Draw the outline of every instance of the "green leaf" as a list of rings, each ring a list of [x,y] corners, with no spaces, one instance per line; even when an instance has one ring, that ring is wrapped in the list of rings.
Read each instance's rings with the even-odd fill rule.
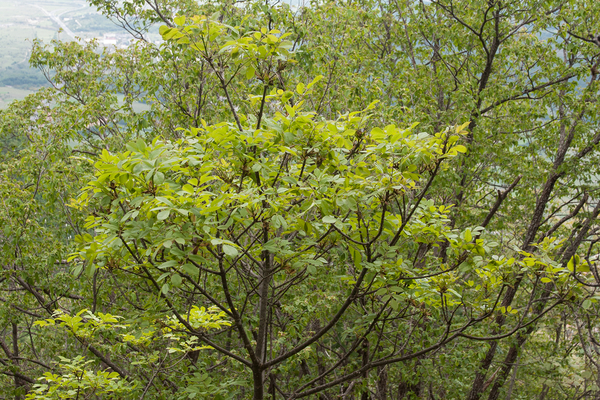
[[[235,247],[228,245],[223,245],[222,247],[225,254],[231,257],[235,257],[238,255],[238,251]]]
[[[163,36],[171,30],[171,28],[165,25],[163,25],[159,27],[159,33],[162,37]]]
[[[173,21],[177,26],[183,26],[185,22],[186,18],[185,16],[178,16],[174,18]]]
[[[178,265],[178,262],[174,260],[170,260],[158,265],[159,270],[160,269],[164,269],[172,267]]]
[[[466,242],[471,242],[472,240],[472,234],[470,229],[466,229],[464,233],[464,238]]]
[[[170,210],[168,209],[160,211],[157,215],[157,220],[164,220],[168,218],[170,214]]]
[[[358,250],[353,247],[349,246],[348,248],[350,252],[353,262],[354,266],[357,268],[362,268],[361,261],[362,263],[362,253]]]
[[[163,173],[159,171],[158,171],[154,174],[153,178],[153,182],[157,185],[161,185],[163,182],[164,184],[165,177]]]
[[[170,289],[170,287],[168,283],[164,283],[166,284],[163,284],[161,288],[161,292],[166,295],[167,295]]]
[[[333,216],[326,216],[322,218],[322,222],[328,224],[335,224],[337,222],[337,218]]]
[[[587,299],[582,302],[582,308],[586,310],[588,310],[591,306],[592,304],[590,299]]]
[[[173,286],[176,287],[180,287],[182,283],[182,279],[180,275],[178,274],[173,274],[170,280]]]
[[[193,276],[198,276],[200,271],[199,270],[196,266],[190,263],[187,263],[183,265],[182,268],[185,272]]]
[[[246,70],[245,75],[246,79],[250,79],[254,77],[256,73],[256,71],[253,66],[248,66]]]

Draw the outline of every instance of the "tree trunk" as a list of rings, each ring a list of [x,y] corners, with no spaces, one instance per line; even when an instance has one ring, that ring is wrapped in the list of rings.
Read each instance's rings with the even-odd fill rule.
[[[377,399],[380,400],[387,400],[387,383],[388,385],[387,378],[387,368],[384,366],[380,367],[378,367],[377,372],[378,372],[377,391]]]
[[[263,379],[264,373],[260,368],[254,366],[253,371],[253,400],[263,400],[264,396],[264,383]]]

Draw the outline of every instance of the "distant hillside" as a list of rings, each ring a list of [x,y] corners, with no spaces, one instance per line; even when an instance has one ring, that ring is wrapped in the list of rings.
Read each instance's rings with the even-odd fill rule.
[[[91,7],[84,1],[78,0],[63,1],[57,0],[35,0],[26,2],[0,0],[0,108],[4,107],[11,102],[48,84],[44,76],[40,71],[29,67],[28,62],[33,40],[38,39],[48,44],[53,39],[66,40],[73,40],[77,37],[84,39],[99,38],[101,45],[106,34],[111,35],[120,31],[118,27]]]
[[[0,70],[0,86],[10,86],[15,88],[32,90],[49,85],[43,74],[39,70],[32,68],[26,63],[19,63]]]

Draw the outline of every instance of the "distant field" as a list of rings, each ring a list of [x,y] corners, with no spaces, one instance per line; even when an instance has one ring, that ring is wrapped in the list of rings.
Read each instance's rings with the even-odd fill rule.
[[[20,100],[24,98],[28,95],[34,93],[34,91],[4,86],[5,87],[0,87],[0,109],[6,108],[11,101],[15,100]]]
[[[43,10],[58,16],[68,12],[80,11],[95,12],[82,1],[66,1],[44,0],[23,1],[3,0],[0,3],[0,68],[8,67],[15,63],[26,62],[28,58],[33,39],[39,39],[47,42],[58,37],[59,26]],[[62,35],[60,39],[68,39]]]
[[[98,38],[101,45],[105,34],[110,34],[109,40],[117,40],[117,46],[126,46],[131,38],[112,22],[87,5],[84,0],[27,0],[23,1],[9,0],[0,0],[0,109],[5,107],[13,100],[20,99],[33,92],[47,83],[43,75],[38,71],[29,67],[29,59],[33,42],[36,38],[47,44],[56,39],[63,41],[76,40],[73,38]],[[151,40],[160,40],[157,26],[148,37]]]
[[[59,20],[73,35],[84,38],[102,36],[103,34],[117,29],[114,24],[99,14],[84,1],[80,0],[33,0],[29,1],[0,0],[0,108],[5,108],[7,104],[16,99],[21,99],[41,86],[45,84],[45,80],[39,71],[29,68],[28,63],[34,38],[47,43],[54,39],[67,40],[73,40],[71,36],[65,31],[59,33]]]

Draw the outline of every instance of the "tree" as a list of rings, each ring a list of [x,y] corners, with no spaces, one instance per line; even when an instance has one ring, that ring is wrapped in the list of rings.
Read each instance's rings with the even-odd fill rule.
[[[583,2],[394,2],[324,3],[296,9],[284,6],[131,1],[123,4],[100,1],[94,3],[140,40],[129,48],[111,52],[91,44],[36,45],[31,62],[43,70],[54,85],[3,112],[3,135],[13,135],[3,154],[3,279],[5,337],[3,344],[6,385],[15,395],[71,397],[78,394],[141,398],[221,396],[243,398],[353,397],[370,398],[467,398],[596,396],[598,389],[595,359],[598,274],[595,265],[597,202],[597,52],[593,18],[596,5]],[[166,42],[159,46],[146,42],[146,29],[160,21]],[[30,390],[43,369],[48,371],[42,385]],[[66,331],[71,337],[64,347],[58,340]],[[149,103],[149,110],[140,112],[136,102]],[[579,345],[570,346],[576,326]]]

